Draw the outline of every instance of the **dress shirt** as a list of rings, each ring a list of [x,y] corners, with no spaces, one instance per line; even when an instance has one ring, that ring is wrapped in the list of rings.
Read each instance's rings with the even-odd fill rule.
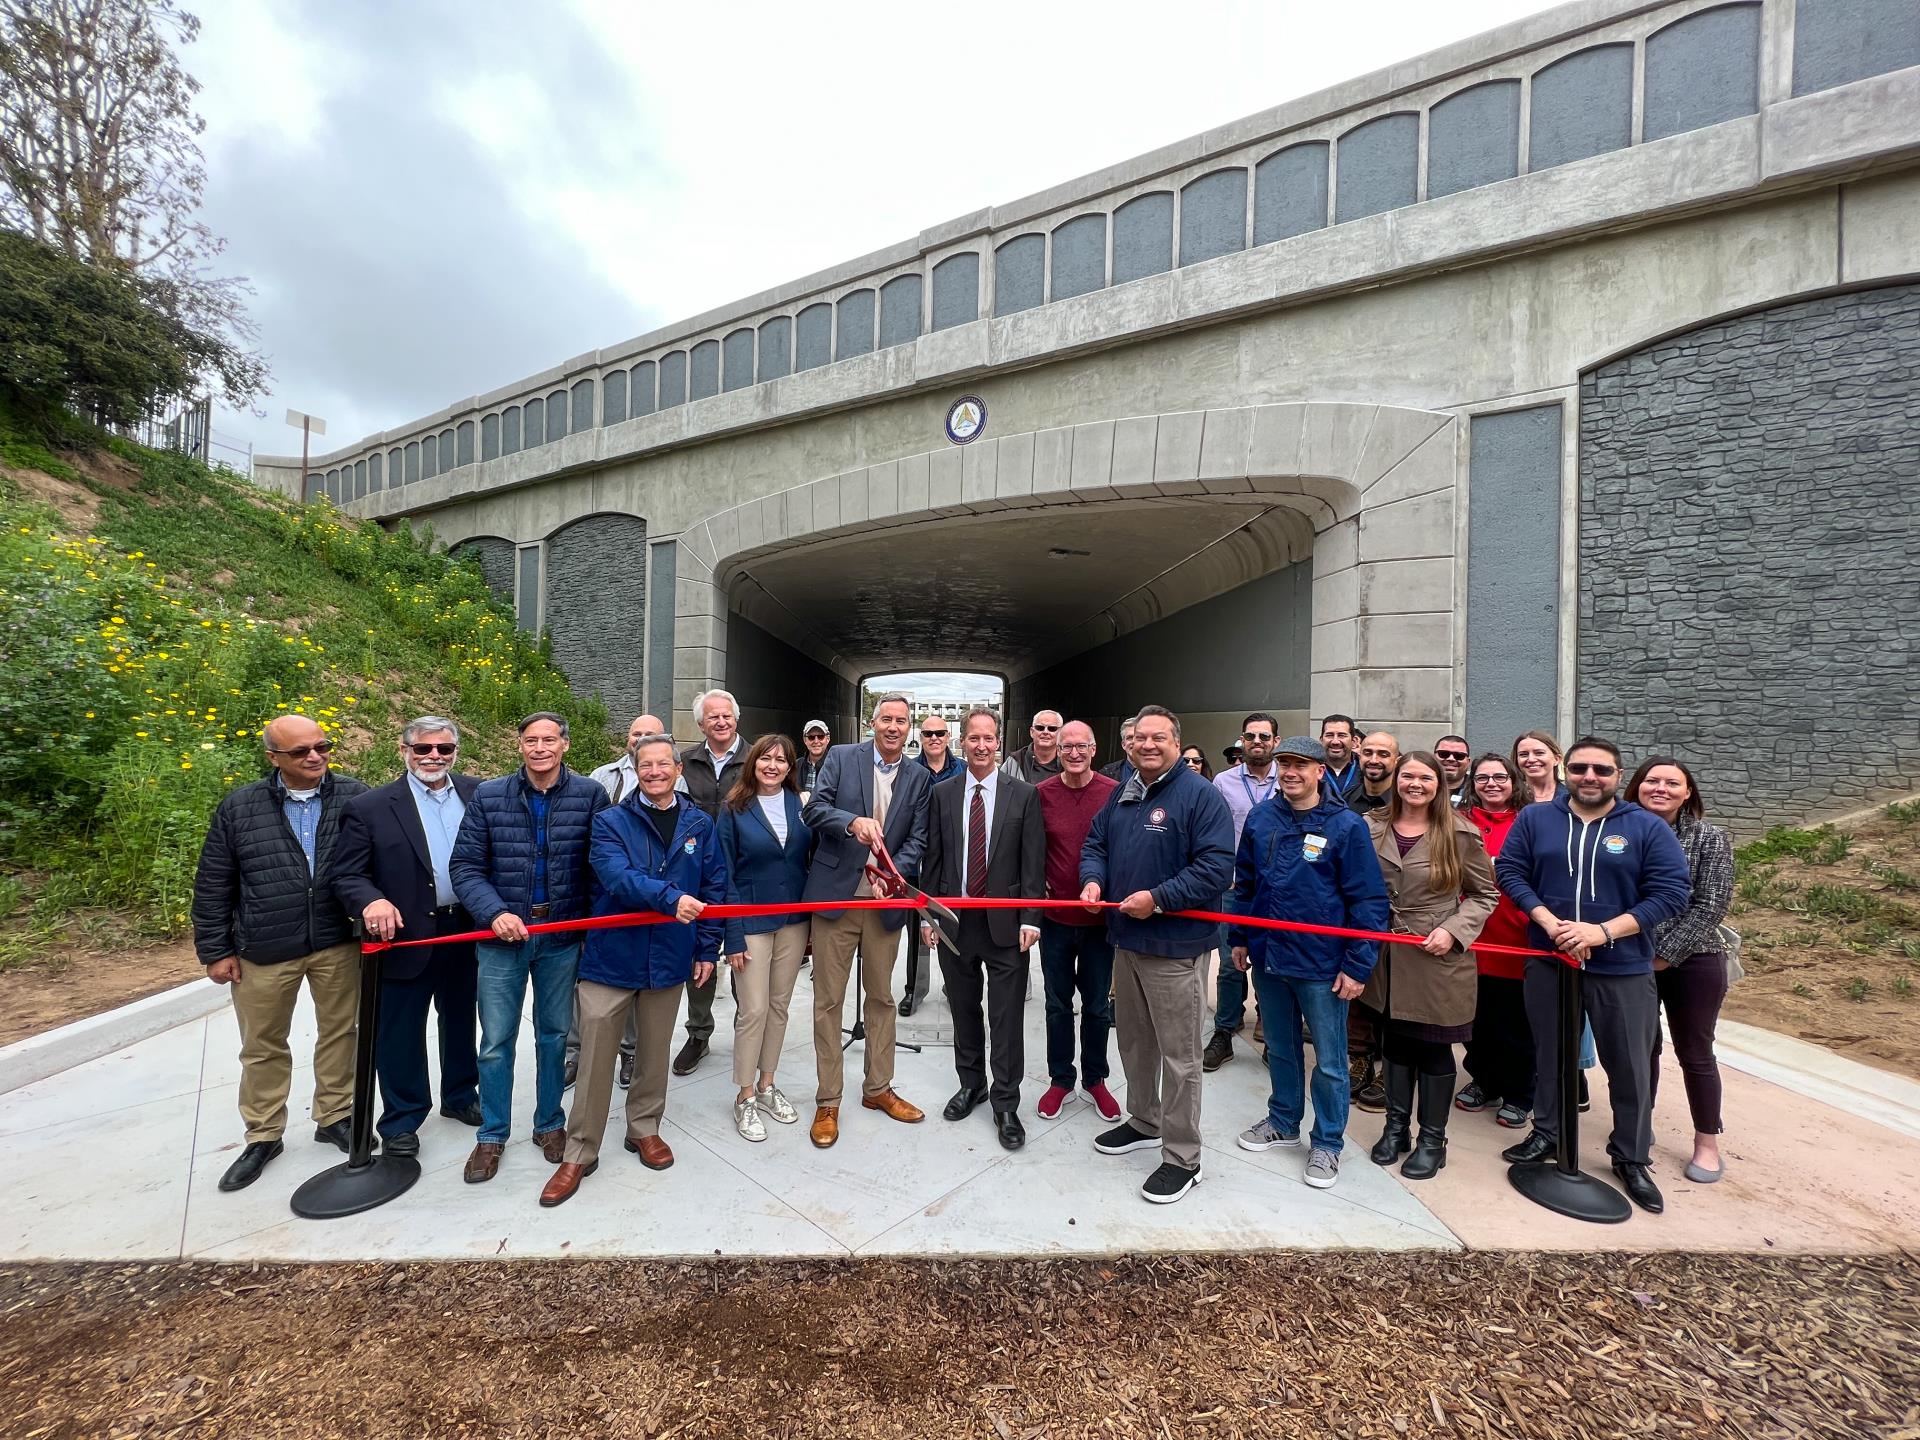
[[[988,843],[988,860],[990,865],[992,827],[997,795],[998,770],[989,772],[983,781],[969,770],[961,784],[964,794],[961,812],[961,894],[968,894],[968,863],[970,856],[970,842],[969,825],[974,794],[977,788],[982,794]]]
[[[449,776],[437,790],[429,787],[410,771],[406,775],[426,840],[434,877],[435,908],[443,908],[457,903],[450,879],[450,855],[466,808]]]
[[[703,744],[700,748],[700,754],[711,766],[717,778],[725,766],[734,758],[741,748],[741,740],[737,734],[736,739],[728,750],[717,756],[712,750],[710,744]]]
[[[1262,781],[1249,774],[1244,764],[1237,764],[1214,777],[1213,784],[1227,802],[1232,817],[1236,847],[1250,811],[1258,804],[1273,797],[1276,792],[1278,771],[1276,763],[1270,761],[1266,777]]]
[[[311,875],[314,870],[316,859],[317,833],[323,807],[317,787],[309,790],[284,789],[283,813],[292,832],[303,850]]]

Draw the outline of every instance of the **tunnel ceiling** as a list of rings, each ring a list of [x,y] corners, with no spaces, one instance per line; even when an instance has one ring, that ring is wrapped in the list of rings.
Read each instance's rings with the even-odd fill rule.
[[[802,632],[857,671],[948,666],[1019,672],[1023,659],[1050,648],[1106,609],[1176,566],[1207,565],[1212,553],[1220,554],[1220,591],[1249,578],[1221,542],[1250,526],[1267,507],[1204,497],[968,516],[873,532],[751,560],[728,586],[735,607],[792,641]]]

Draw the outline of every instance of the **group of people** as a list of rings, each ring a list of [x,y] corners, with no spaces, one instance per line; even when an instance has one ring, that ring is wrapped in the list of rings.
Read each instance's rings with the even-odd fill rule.
[[[1614,1170],[1638,1204],[1662,1208],[1650,1171],[1660,1007],[1665,1005],[1695,1118],[1692,1179],[1718,1179],[1719,1088],[1711,1035],[1729,972],[1720,923],[1731,895],[1731,850],[1680,761],[1649,757],[1620,792],[1618,749],[1590,736],[1565,751],[1541,731],[1477,760],[1459,735],[1402,754],[1395,737],[1329,715],[1317,736],[1281,737],[1271,714],[1246,716],[1235,763],[1215,776],[1168,709],[1150,704],[1122,725],[1122,757],[1098,769],[1093,728],[1049,710],[1034,716],[1027,744],[1010,751],[993,710],[921,718],[915,755],[908,698],[880,697],[867,740],[835,745],[824,721],[746,741],[733,695],[713,689],[694,704],[702,740],[681,748],[656,715],[636,717],[622,755],[586,775],[569,768],[566,719],[543,711],[518,723],[519,769],[486,781],[459,772],[459,728],[439,715],[413,719],[398,739],[405,775],[378,790],[330,769],[328,737],[309,717],[282,715],[263,731],[270,772],[221,801],[204,845],[192,908],[196,945],[211,980],[231,985],[241,1032],[243,1148],[219,1186],[244,1188],[282,1151],[291,1081],[290,1022],[303,978],[314,997],[315,1140],[347,1149],[361,939],[397,943],[484,932],[489,938],[384,949],[375,1050],[383,1150],[411,1156],[434,1104],[427,1021],[437,1018],[439,1112],[477,1129],[464,1180],[491,1182],[512,1135],[516,1050],[532,990],[533,1143],[553,1167],[539,1204],[564,1204],[597,1168],[616,1086],[625,1089],[623,1147],[655,1171],[675,1163],[661,1130],[669,1071],[690,1074],[709,1054],[718,972],[732,975],[734,1126],[752,1144],[802,1118],[778,1076],[798,974],[810,964],[815,1075],[810,1143],[835,1146],[844,1119],[842,1024],[848,988],[858,986],[865,1030],[860,1108],[911,1125],[925,1114],[893,1088],[896,1021],[925,997],[926,958],[936,956],[952,1015],[957,1090],[941,1113],[956,1124],[984,1105],[1002,1147],[1022,1147],[1023,1016],[1032,950],[1041,956],[1049,1082],[1036,1113],[1052,1119],[1078,1094],[1110,1124],[1093,1143],[1103,1155],[1158,1150],[1143,1198],[1175,1202],[1201,1179],[1201,1076],[1231,1058],[1251,986],[1264,1029],[1269,1103],[1237,1143],[1250,1150],[1301,1147],[1309,1186],[1336,1183],[1351,1100],[1385,1114],[1372,1159],[1419,1180],[1444,1167],[1450,1110],[1494,1110],[1502,1123],[1533,1129],[1505,1158],[1535,1164],[1553,1156],[1559,1131],[1556,966],[1579,963],[1593,1048],[1609,1082]],[[901,897],[901,881],[962,902],[946,930]],[[1261,926],[1262,919],[1418,937],[1408,945]],[[555,931],[542,923],[640,912],[661,922]],[[1110,1033],[1127,1082],[1124,1106],[1108,1086]],[[1476,952],[1476,942],[1550,951],[1557,959]],[[896,1001],[893,970],[909,925],[905,993]],[[1456,1094],[1454,1046],[1464,1040],[1470,1084]],[[669,1061],[684,994],[687,1038]]]

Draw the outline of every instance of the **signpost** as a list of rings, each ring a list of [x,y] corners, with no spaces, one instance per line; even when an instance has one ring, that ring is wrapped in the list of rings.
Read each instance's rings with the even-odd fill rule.
[[[301,428],[303,434],[299,497],[304,503],[307,497],[310,440],[313,435],[326,435],[326,422],[321,418],[291,409],[287,409],[285,424]]]

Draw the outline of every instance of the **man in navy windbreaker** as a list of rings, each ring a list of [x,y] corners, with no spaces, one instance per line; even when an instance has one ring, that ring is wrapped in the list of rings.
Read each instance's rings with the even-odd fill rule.
[[[1180,761],[1179,721],[1163,707],[1145,706],[1136,719],[1130,756],[1135,770],[1097,812],[1081,852],[1082,902],[1112,898],[1119,908],[1108,911],[1108,934],[1115,947],[1115,1032],[1128,1085],[1128,1120],[1096,1137],[1095,1148],[1107,1154],[1159,1148],[1164,1161],[1142,1187],[1143,1199],[1162,1204],[1179,1200],[1200,1178],[1200,1129],[1203,1034],[1209,990],[1205,956],[1216,945],[1217,923],[1176,917],[1176,910],[1212,910],[1232,879],[1233,820],[1225,800],[1209,781]]]
[[[682,767],[672,739],[663,735],[642,740],[635,753],[636,790],[620,804],[603,811],[595,820],[589,852],[593,880],[591,913],[595,916],[649,911],[674,917],[674,921],[589,931],[579,965],[578,1008],[582,1044],[576,1094],[568,1124],[565,1158],[540,1195],[542,1206],[563,1204],[596,1167],[607,1118],[620,1042],[631,1015],[636,1041],[636,1072],[627,1096],[625,1147],[650,1169],[663,1170],[673,1164],[673,1153],[657,1131],[664,1111],[673,1028],[685,987],[710,977],[724,937],[727,954],[746,948],[740,922],[717,923],[700,918],[708,904],[725,902],[729,888],[727,867],[713,821],[676,789]]]
[[[1306,1086],[1301,1018],[1313,1034],[1316,1059],[1312,1085],[1314,1116],[1305,1182],[1318,1189],[1335,1184],[1349,1106],[1346,1034],[1349,1002],[1360,994],[1378,959],[1378,942],[1236,926],[1228,927],[1234,965],[1251,972],[1265,1026],[1270,1087],[1267,1115],[1237,1138],[1241,1148],[1256,1151],[1300,1145]],[[1238,848],[1232,907],[1234,914],[1381,932],[1389,926],[1389,907],[1382,873],[1367,825],[1325,779],[1326,751],[1316,739],[1295,736],[1275,747],[1279,794],[1252,808]]]
[[[1529,945],[1562,952],[1583,964],[1582,1000],[1610,1092],[1614,1123],[1607,1147],[1616,1173],[1634,1202],[1657,1214],[1664,1203],[1650,1175],[1652,1132],[1651,1064],[1659,1020],[1652,939],[1656,925],[1684,913],[1691,896],[1690,866],[1670,824],[1616,795],[1621,759],[1613,743],[1588,736],[1569,748],[1564,760],[1568,791],[1550,802],[1537,802],[1522,809],[1496,859],[1498,887],[1530,916]],[[1537,1076],[1533,1133],[1502,1155],[1512,1163],[1543,1162],[1556,1154],[1560,1119],[1558,987],[1561,961],[1529,957],[1524,978],[1525,1004],[1534,1035]]]

